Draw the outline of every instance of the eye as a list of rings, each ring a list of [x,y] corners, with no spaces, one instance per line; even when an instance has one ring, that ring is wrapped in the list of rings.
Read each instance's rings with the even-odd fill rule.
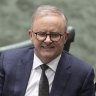
[[[37,35],[44,37],[46,36],[46,33],[44,32],[38,32]]]
[[[53,33],[52,32],[51,37],[55,38],[60,36],[60,34],[58,33]]]

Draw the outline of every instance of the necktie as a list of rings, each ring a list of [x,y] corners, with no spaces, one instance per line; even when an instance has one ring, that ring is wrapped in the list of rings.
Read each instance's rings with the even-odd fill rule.
[[[46,69],[48,69],[48,66],[45,64],[44,64],[40,66],[42,70],[42,72],[39,84],[39,96],[49,96],[49,85],[47,77],[45,73]]]

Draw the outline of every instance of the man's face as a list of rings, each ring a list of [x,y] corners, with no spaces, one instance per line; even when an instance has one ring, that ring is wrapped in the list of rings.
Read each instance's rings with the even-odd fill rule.
[[[36,55],[43,61],[43,59],[47,59],[46,60],[47,63],[54,59],[55,58],[59,55],[60,55],[63,49],[64,44],[66,41],[66,32],[64,32],[65,28],[64,30],[65,26],[64,28],[65,25],[64,22],[62,18],[58,16],[47,16],[43,17],[40,17],[36,18],[36,19],[33,24],[32,29],[33,30],[29,31],[29,35],[31,39],[33,44],[34,44],[35,50]],[[46,36],[46,39],[42,40],[38,40],[38,39],[34,33],[41,33],[43,32],[49,34],[53,33],[54,32],[61,34],[62,36],[56,41],[52,40],[54,39],[54,35],[51,39],[51,36],[49,35]]]

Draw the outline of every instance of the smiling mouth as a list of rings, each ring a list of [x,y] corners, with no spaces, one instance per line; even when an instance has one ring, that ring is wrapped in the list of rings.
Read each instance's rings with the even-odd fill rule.
[[[52,46],[41,46],[42,48],[47,49],[52,49],[56,47]]]

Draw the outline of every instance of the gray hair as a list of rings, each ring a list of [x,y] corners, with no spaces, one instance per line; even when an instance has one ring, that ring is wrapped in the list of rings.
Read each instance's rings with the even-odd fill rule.
[[[41,5],[41,6],[37,8],[37,9],[34,13],[32,17],[32,24],[33,24],[37,17],[42,17],[47,15],[60,16],[63,18],[65,25],[65,30],[67,30],[67,25],[68,21],[66,16],[65,16],[63,12],[60,12],[62,11],[57,8],[57,7],[49,5]]]

